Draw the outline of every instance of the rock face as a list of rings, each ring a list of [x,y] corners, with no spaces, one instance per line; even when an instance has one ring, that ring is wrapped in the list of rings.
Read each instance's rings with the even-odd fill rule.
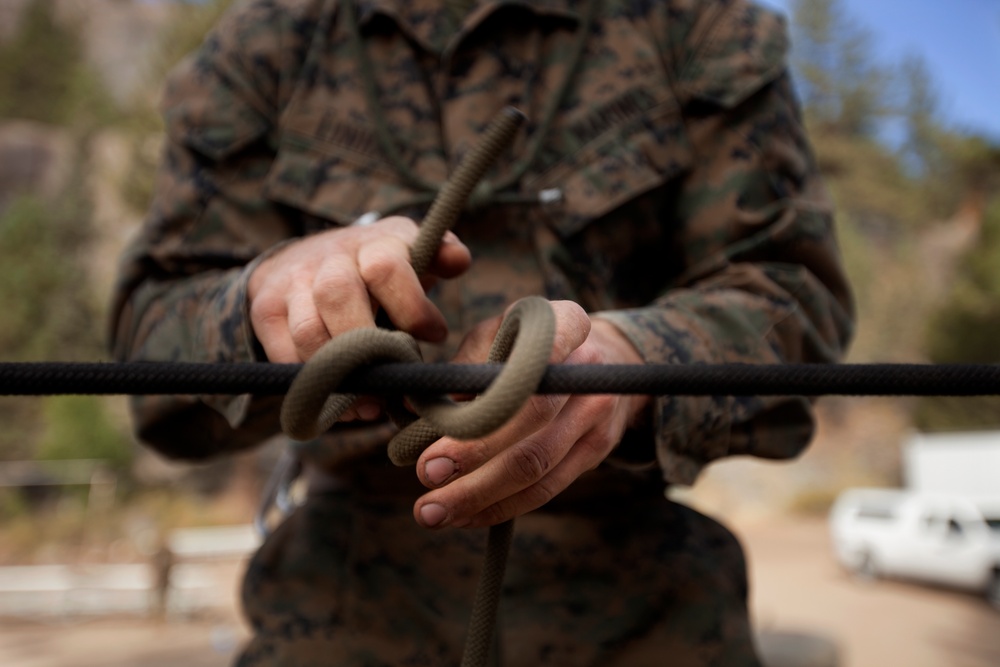
[[[146,84],[152,60],[161,43],[162,29],[169,20],[178,3],[170,1],[140,2],[133,0],[58,0],[60,11],[68,17],[74,17],[84,29],[84,43],[87,59],[99,73],[106,88],[118,104],[126,104]]]
[[[30,193],[52,202],[62,196],[68,186],[82,185],[89,205],[88,219],[92,255],[104,259],[95,259],[89,272],[102,302],[109,288],[115,262],[107,259],[117,255],[141,213],[129,210],[121,195],[121,184],[130,167],[132,138],[122,128],[104,128],[90,137],[73,130],[17,119],[0,118],[0,215],[14,197]],[[160,88],[147,81],[162,39],[164,28],[182,5],[172,0],[51,0],[55,21],[80,32],[84,49],[83,55],[121,110],[132,108],[137,95],[151,95]],[[43,0],[0,0],[0,43],[14,36],[27,6]]]
[[[126,103],[144,85],[149,69],[149,64],[160,43],[161,31],[177,8],[178,3],[172,0],[52,0],[56,18],[61,24],[78,26],[82,32],[87,61],[98,71],[105,86],[118,103]],[[0,43],[12,37],[16,32],[23,10],[33,0],[0,0]]]
[[[47,199],[56,198],[64,188],[72,168],[74,153],[73,142],[68,132],[60,128],[35,122],[15,120],[0,123],[0,211],[16,196],[31,193]]]
[[[15,32],[23,7],[27,4],[28,0],[0,0],[0,42],[11,37]]]

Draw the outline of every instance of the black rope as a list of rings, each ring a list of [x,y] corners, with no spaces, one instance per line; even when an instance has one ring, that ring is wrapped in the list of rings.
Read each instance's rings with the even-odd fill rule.
[[[1000,365],[966,364],[892,364],[690,365],[550,365],[537,393],[689,395],[758,395],[953,396],[1000,395]],[[0,395],[90,394],[94,395],[229,394],[284,395],[302,365],[258,363],[204,364],[169,362],[92,363],[32,362],[28,363],[0,363]],[[389,363],[358,370],[346,379],[342,388],[347,393],[386,395],[415,394],[482,393],[499,372],[499,365],[411,364]]]

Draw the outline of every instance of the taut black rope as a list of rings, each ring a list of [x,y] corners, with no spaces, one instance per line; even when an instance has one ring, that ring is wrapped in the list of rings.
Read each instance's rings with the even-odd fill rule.
[[[559,394],[754,395],[953,396],[1000,395],[1000,364],[878,364],[679,365],[665,364],[627,365],[549,365],[536,393]],[[301,364],[141,362],[114,363],[12,362],[0,364],[0,396],[26,395],[84,394],[103,395],[226,394],[285,395]],[[480,364],[385,363],[357,370],[343,381],[343,390],[353,393],[383,395],[414,393],[447,394],[474,394],[484,392],[499,372],[500,365]]]

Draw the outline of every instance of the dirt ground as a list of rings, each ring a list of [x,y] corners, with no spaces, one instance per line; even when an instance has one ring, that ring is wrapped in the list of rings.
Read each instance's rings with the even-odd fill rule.
[[[985,667],[1000,664],[1000,615],[973,596],[898,582],[879,581],[869,584],[856,581],[838,568],[831,555],[825,521],[818,519],[770,519],[731,525],[747,549],[752,585],[751,609],[759,629],[775,632],[805,632],[834,640],[840,649],[840,667],[880,667],[893,664],[914,667]],[[0,665],[7,667],[177,667],[220,667],[227,664],[247,633],[235,608],[235,593],[232,604],[193,618],[174,618],[163,622],[137,618],[35,622],[8,618],[0,620]],[[241,568],[236,563],[221,576],[231,577],[234,592]]]
[[[759,630],[802,631],[826,637],[838,643],[842,667],[867,667],[899,665],[910,667],[984,667],[1000,665],[1000,614],[976,596],[904,582],[888,581],[860,582],[841,569],[833,559],[826,519],[781,519],[731,526],[744,543],[751,575],[751,612]]]

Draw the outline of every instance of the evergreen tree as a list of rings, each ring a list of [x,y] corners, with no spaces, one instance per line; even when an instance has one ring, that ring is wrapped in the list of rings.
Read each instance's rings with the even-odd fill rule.
[[[886,115],[890,106],[886,98],[887,84],[891,77],[887,69],[877,64],[873,54],[871,32],[851,19],[846,13],[840,0],[792,0],[791,11],[793,44],[792,63],[798,74],[799,85],[807,115],[819,124],[840,134],[852,136],[872,136],[876,130],[878,122]]]
[[[0,118],[15,118],[69,126],[86,130],[109,122],[117,116],[114,105],[97,76],[85,60],[82,40],[79,31],[56,20],[52,0],[29,0],[14,36],[6,44],[0,44]]]
[[[1000,197],[995,197],[984,215],[980,238],[960,266],[960,271],[945,303],[928,323],[927,352],[931,363],[1000,364],[1000,347],[996,343],[997,333],[1000,329]],[[930,398],[921,400],[914,416],[917,427],[926,431],[984,429],[1000,428],[1000,396]]]
[[[900,69],[900,74],[904,88],[902,110],[902,116],[906,126],[906,137],[904,147],[904,157],[916,166],[921,173],[936,173],[941,171],[943,158],[941,141],[942,133],[939,117],[939,95],[924,59],[917,55],[909,55],[903,62]]]

